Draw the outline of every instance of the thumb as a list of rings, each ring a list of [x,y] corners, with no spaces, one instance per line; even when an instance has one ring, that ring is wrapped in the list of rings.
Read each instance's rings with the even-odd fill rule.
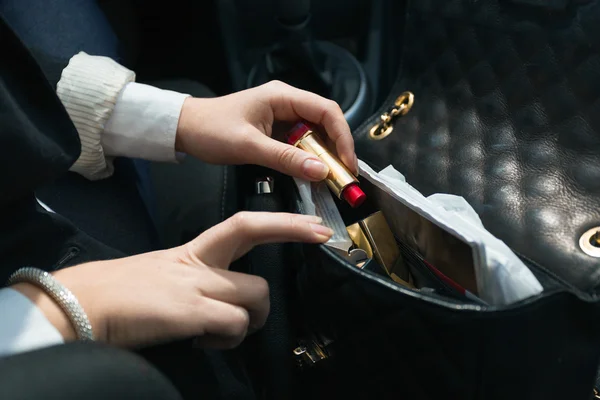
[[[334,232],[321,224],[322,219],[315,216],[285,213],[251,212],[241,212],[208,230],[192,241],[185,245],[188,255],[194,259],[214,268],[228,268],[229,264],[242,256],[258,244],[293,242],[322,243],[328,240]]]
[[[290,145],[278,141],[262,134],[256,136],[253,159],[255,163],[278,171],[288,175],[312,181],[320,181],[326,178],[329,173],[329,168],[317,157],[307,152]]]

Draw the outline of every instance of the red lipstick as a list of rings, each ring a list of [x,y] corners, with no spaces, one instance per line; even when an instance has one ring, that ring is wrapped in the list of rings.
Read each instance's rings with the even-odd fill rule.
[[[329,169],[329,174],[325,180],[329,188],[338,198],[343,199],[351,206],[355,208],[359,206],[367,199],[365,194],[358,185],[358,180],[338,158],[328,149],[323,140],[315,129],[307,123],[299,122],[290,132],[287,137],[288,143],[301,149],[311,153],[318,157]]]

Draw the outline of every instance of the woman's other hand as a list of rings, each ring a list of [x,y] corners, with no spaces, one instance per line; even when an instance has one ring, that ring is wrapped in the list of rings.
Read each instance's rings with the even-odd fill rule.
[[[205,232],[194,240],[180,247],[114,260],[88,263],[55,272],[54,277],[73,292],[88,315],[97,340],[120,346],[136,347],[191,337],[198,337],[201,344],[209,347],[230,348],[238,345],[247,334],[262,327],[269,313],[269,289],[266,281],[259,277],[227,270],[230,264],[258,244],[277,242],[297,242],[320,243],[327,241],[333,232],[321,224],[319,217],[280,213],[254,213],[242,212]],[[42,310],[53,325],[62,333],[66,340],[75,340],[75,333],[65,314],[44,292],[29,284],[20,284],[13,287],[28,297]]]

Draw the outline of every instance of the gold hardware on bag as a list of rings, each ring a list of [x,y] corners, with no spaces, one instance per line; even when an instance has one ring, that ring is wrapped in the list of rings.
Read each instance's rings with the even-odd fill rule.
[[[375,140],[379,140],[383,139],[393,132],[394,126],[393,124],[396,118],[406,115],[410,110],[414,103],[414,93],[407,91],[401,94],[396,100],[393,107],[380,116],[380,122],[372,127],[369,132],[370,139]]]
[[[579,244],[582,251],[588,255],[593,257],[600,258],[600,227],[596,227],[587,231],[580,237]]]
[[[302,368],[311,366],[323,360],[329,358],[323,347],[317,343],[313,340],[306,342],[301,344],[292,351],[296,359],[298,366]]]
[[[600,247],[600,231],[599,229],[590,239],[590,243],[595,247]]]

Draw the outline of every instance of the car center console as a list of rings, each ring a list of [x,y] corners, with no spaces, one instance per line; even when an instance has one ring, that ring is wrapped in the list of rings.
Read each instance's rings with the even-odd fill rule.
[[[217,8],[225,51],[233,88],[237,91],[256,86],[277,79],[335,100],[339,103],[351,127],[355,128],[371,114],[387,92],[381,81],[394,79],[384,66],[393,61],[393,55],[385,54],[386,32],[385,9],[393,0],[331,0],[327,1],[293,0],[217,0]]]

